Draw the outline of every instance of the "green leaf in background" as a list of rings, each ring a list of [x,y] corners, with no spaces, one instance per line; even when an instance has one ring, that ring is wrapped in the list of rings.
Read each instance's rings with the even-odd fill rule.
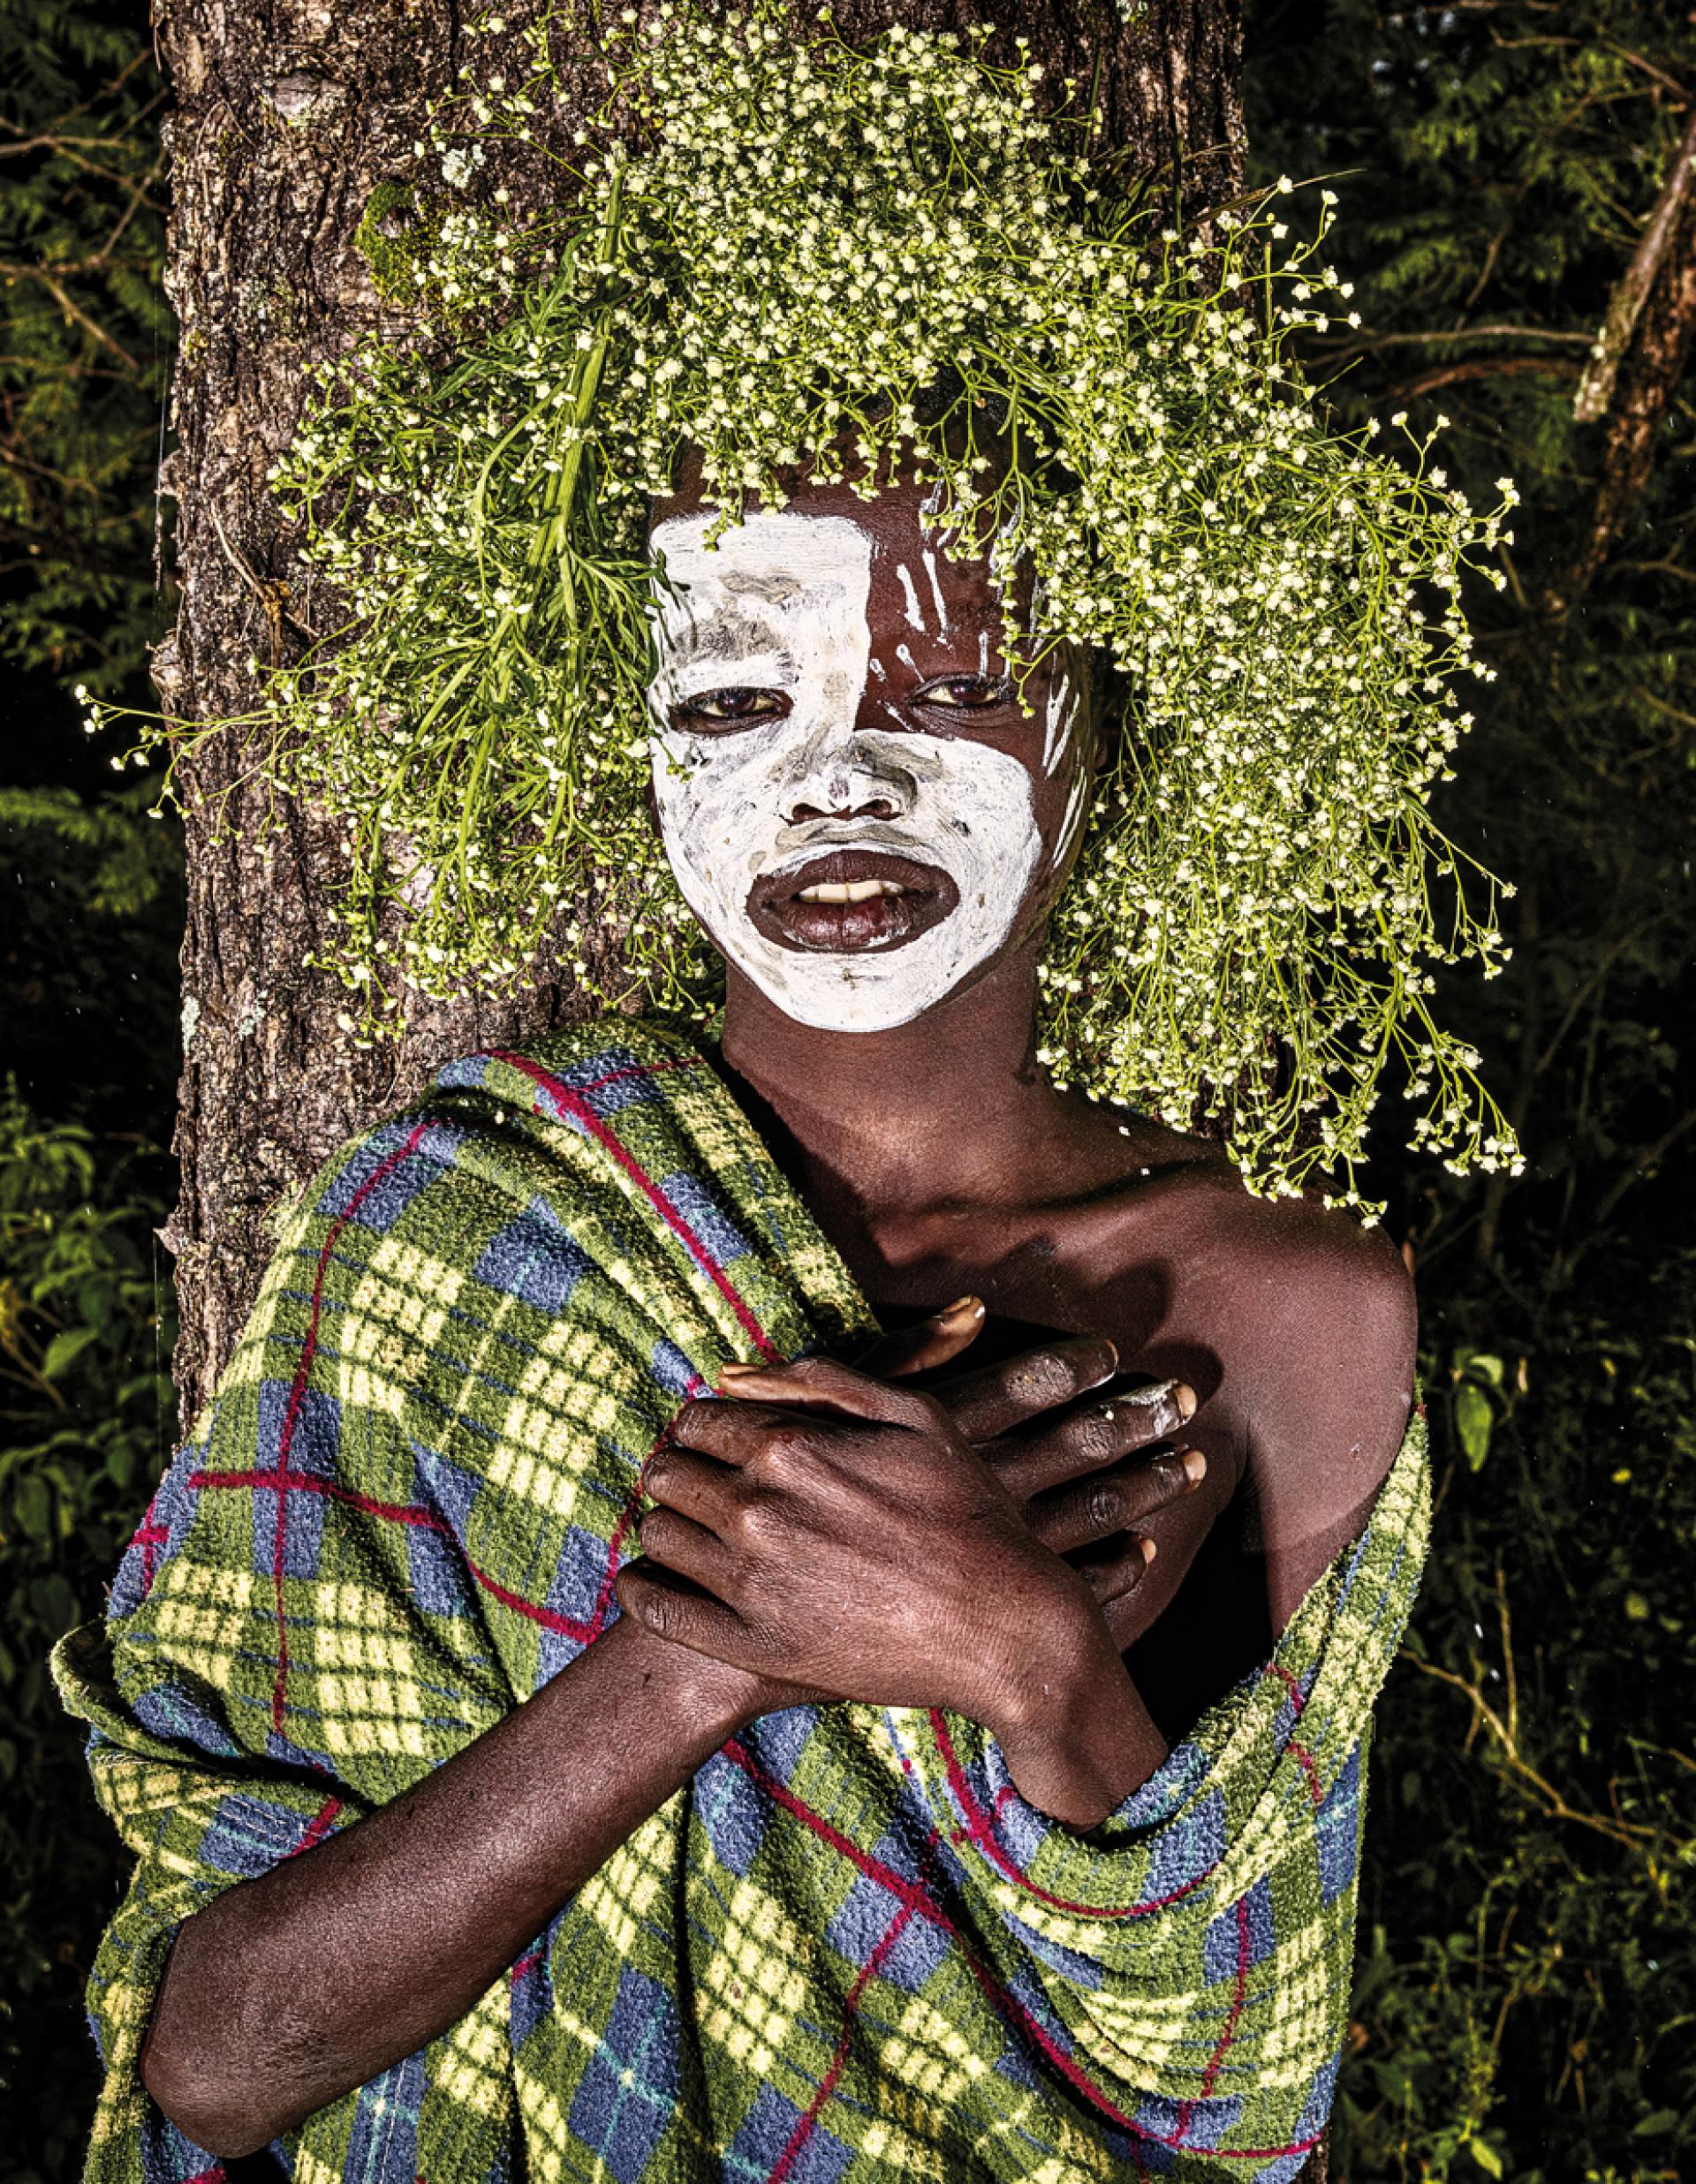
[[[1454,1392],[1453,1403],[1457,1433],[1471,1469],[1477,1473],[1482,1467],[1488,1454],[1494,1420],[1490,1399],[1481,1388],[1473,1382],[1465,1382]]]
[[[43,1355],[41,1369],[44,1379],[54,1381],[92,1345],[100,1339],[102,1330],[99,1326],[86,1325],[62,1331],[52,1338]]]
[[[31,1539],[45,1543],[51,1535],[52,1505],[50,1493],[44,1481],[38,1475],[27,1474],[18,1481],[12,1494],[12,1514],[18,1527]]]

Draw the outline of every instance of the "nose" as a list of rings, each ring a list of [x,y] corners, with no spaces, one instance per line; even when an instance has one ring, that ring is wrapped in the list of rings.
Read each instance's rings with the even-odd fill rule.
[[[777,804],[791,826],[822,821],[896,821],[911,811],[916,793],[915,778],[885,737],[863,732],[837,718],[822,720],[777,783]]]
[[[899,815],[897,804],[887,795],[876,795],[861,801],[822,807],[802,800],[792,802],[787,815],[789,823],[795,824],[822,819],[848,820],[863,816],[882,820],[892,820]]]

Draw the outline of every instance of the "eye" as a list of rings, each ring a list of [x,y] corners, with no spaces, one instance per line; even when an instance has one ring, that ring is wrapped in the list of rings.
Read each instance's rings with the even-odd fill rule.
[[[965,674],[938,678],[914,693],[912,702],[960,711],[987,710],[1007,702],[1012,693],[1009,679]]]
[[[780,717],[789,710],[789,701],[784,693],[759,687],[733,686],[699,693],[676,703],[670,710],[675,723],[714,726],[730,726],[764,718]]]

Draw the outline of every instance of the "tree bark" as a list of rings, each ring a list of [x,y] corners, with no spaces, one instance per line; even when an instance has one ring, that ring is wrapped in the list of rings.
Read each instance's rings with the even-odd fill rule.
[[[458,0],[178,0],[159,14],[158,40],[174,93],[169,292],[180,322],[166,488],[175,497],[179,618],[155,656],[155,678],[173,718],[227,718],[252,707],[256,687],[246,663],[286,656],[301,643],[302,587],[265,474],[292,437],[309,365],[340,352],[383,311],[353,237],[376,185],[412,178],[425,104],[452,79],[469,11]],[[361,1052],[349,1032],[344,990],[303,959],[327,939],[323,914],[339,870],[337,838],[320,815],[286,806],[269,837],[260,824],[272,794],[251,778],[254,751],[239,730],[201,743],[186,765],[188,913],[184,953],[179,1203],[166,1237],[176,1255],[182,1330],[175,1369],[186,1423],[207,1400],[250,1304],[272,1242],[267,1222],[341,1139],[416,1094],[443,1060],[488,1043],[528,1039],[590,1007],[551,955],[518,1001],[410,1002],[398,1043]],[[1130,146],[1140,166],[1181,168],[1186,204],[1227,194],[1241,175],[1236,0],[1149,0],[1126,28],[1110,0],[999,5],[996,58],[1014,58],[1013,35],[1029,36],[1033,59],[1088,87],[1099,59],[1103,141]],[[842,0],[837,19],[851,39],[890,23],[967,30],[991,11],[960,0]]]

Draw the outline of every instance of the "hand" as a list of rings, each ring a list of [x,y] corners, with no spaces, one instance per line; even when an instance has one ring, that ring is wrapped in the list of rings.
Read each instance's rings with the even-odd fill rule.
[[[1195,1392],[1182,1383],[1165,1382],[1086,1404],[1078,1399],[1116,1376],[1117,1349],[1106,1337],[1069,1337],[927,1389],[951,1413],[956,1425],[1014,1495],[1028,1528],[1086,1577],[1120,1651],[1142,1633],[1139,1589],[1156,1547],[1137,1527],[1196,1488],[1206,1475],[1207,1460],[1200,1450],[1174,1448],[1162,1437],[1179,1432],[1196,1410]],[[858,1370],[884,1378],[911,1377],[947,1365],[976,1338],[985,1319],[981,1300],[970,1295],[911,1328],[884,1336],[853,1361]],[[745,1375],[739,1366],[725,1387],[732,1394]]]
[[[1171,1382],[1085,1402],[1078,1399],[1115,1376],[1115,1346],[1102,1337],[1069,1338],[932,1388],[965,1436],[1016,1499],[1033,1535],[1079,1570],[1090,1586],[1118,1651],[1141,1634],[1140,1589],[1155,1543],[1138,1528],[1152,1515],[1192,1490],[1206,1475],[1207,1460],[1199,1449],[1178,1449],[1165,1441],[1193,1416],[1197,1400],[1189,1387]]]
[[[771,1369],[751,1368],[724,1377],[738,1399],[687,1402],[647,1467],[646,1485],[659,1505],[640,1521],[644,1559],[624,1566],[617,1581],[620,1605],[657,1634],[744,1670],[834,1697],[904,1706],[944,1705],[990,1725],[1023,1717],[1032,1695],[1109,1644],[1087,1583],[1030,1533],[1012,1497],[965,1440],[941,1401],[822,1358]]]

